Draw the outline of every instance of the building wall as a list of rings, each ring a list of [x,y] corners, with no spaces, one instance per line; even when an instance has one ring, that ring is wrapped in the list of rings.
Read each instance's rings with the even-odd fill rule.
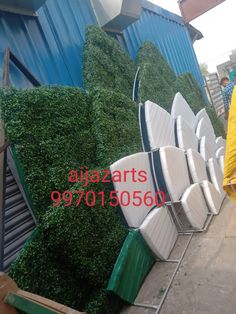
[[[23,62],[42,84],[58,84],[83,87],[83,50],[86,26],[97,24],[91,5],[89,0],[47,0],[46,4],[38,11],[38,17],[32,17],[0,12],[0,75],[2,72],[2,65],[4,50],[8,45],[19,59]],[[189,34],[180,17],[167,11],[144,0],[142,13],[140,19],[124,31],[123,35],[116,36],[122,47],[127,50],[131,57],[135,59],[138,49],[144,41],[148,40],[154,42],[159,48],[165,58],[173,68],[176,74],[180,74],[186,72],[192,72],[202,88],[203,89],[204,84]],[[20,72],[11,64],[11,78],[12,84],[18,87],[26,87],[30,85]]]
[[[3,51],[8,45],[17,56],[30,70],[38,79],[43,84],[55,84],[83,86],[82,76],[83,56],[83,50],[85,31],[86,26],[96,24],[96,20],[89,1],[81,0],[47,0],[46,4],[38,11],[38,17],[32,17],[0,12],[0,66],[2,66]],[[11,72],[12,83],[19,87],[29,86],[29,84],[13,66]]]
[[[127,46],[130,55],[133,59],[135,57],[139,48],[144,41],[152,41],[160,50],[162,54],[174,70],[177,75],[187,72],[191,72],[202,87],[204,86],[202,76],[190,36],[187,29],[183,23],[182,18],[150,3],[143,1],[143,11],[140,20],[129,27],[124,33],[124,40]]]

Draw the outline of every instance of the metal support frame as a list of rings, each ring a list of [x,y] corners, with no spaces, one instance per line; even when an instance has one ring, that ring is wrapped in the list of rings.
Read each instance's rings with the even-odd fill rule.
[[[211,213],[208,213],[208,217],[202,229],[191,229],[189,230],[184,228],[183,224],[179,218],[174,207],[174,203],[172,202],[168,202],[165,204],[171,211],[171,215],[172,217],[175,221],[179,228],[178,234],[184,236],[189,236],[189,238],[180,258],[181,259],[172,259],[162,260],[164,261],[157,259],[156,261],[158,262],[171,263],[177,264],[175,269],[164,293],[159,304],[157,305],[149,304],[145,304],[134,302],[134,306],[143,308],[152,309],[156,310],[155,314],[159,314],[160,311],[164,303],[170,289],[177,273],[179,269],[184,258],[188,248],[194,235],[194,234],[203,232],[207,231],[210,224],[214,216],[216,216]],[[180,203],[181,205],[181,202],[177,202]]]
[[[4,56],[3,67],[3,78],[2,76],[3,83],[3,87],[9,87],[10,85],[10,69],[9,71],[10,65],[10,61],[12,61],[15,65],[24,75],[31,83],[34,87],[42,86],[41,85],[41,84],[36,78],[27,68],[16,56],[10,49],[8,46],[5,50]]]
[[[181,220],[179,218],[177,214],[175,209],[174,204],[181,204],[181,201],[175,203],[171,202],[166,202],[166,204],[165,204],[170,211],[172,216],[175,221],[176,224],[179,229],[179,234],[181,234],[198,233],[207,231],[208,228],[212,220],[215,215],[212,213],[208,212],[208,217],[202,229],[185,229],[183,224]]]
[[[191,233],[199,233],[207,231],[210,224],[212,220],[215,215],[211,213],[208,213],[208,217],[205,223],[203,228],[202,229],[198,229],[194,230],[193,229],[180,231],[179,234],[182,235],[188,234]]]
[[[188,241],[185,247],[179,260],[174,260],[170,259],[162,262],[171,263],[175,263],[177,264],[175,269],[169,282],[167,288],[166,288],[164,293],[159,304],[155,305],[151,304],[146,304],[138,303],[134,302],[133,306],[150,309],[154,309],[156,310],[155,314],[159,314],[160,311],[165,301],[169,291],[171,287],[177,273],[185,256],[185,255],[193,237],[194,233],[187,233],[183,235],[188,235],[189,237]]]
[[[183,224],[179,218],[174,207],[174,203],[170,202],[165,203],[171,211],[171,214],[176,223],[180,229],[178,232],[179,235],[185,236],[189,236],[189,238],[180,258],[181,259],[172,259],[162,260],[164,261],[157,259],[156,261],[158,262],[171,263],[177,264],[175,269],[164,293],[159,304],[158,305],[138,303],[134,302],[134,306],[143,308],[152,309],[156,310],[155,314],[159,314],[160,311],[164,303],[170,289],[177,273],[179,269],[184,258],[188,248],[194,235],[194,234],[203,232],[207,231],[210,224],[214,216],[216,216],[211,213],[208,213],[208,217],[202,229],[191,229],[189,230],[184,228]],[[182,202],[177,202],[180,203]]]
[[[179,230],[183,230],[184,228],[183,224],[179,218],[177,214],[173,203],[171,202],[167,202],[166,204],[168,209],[172,212],[170,213],[173,218],[179,229]]]

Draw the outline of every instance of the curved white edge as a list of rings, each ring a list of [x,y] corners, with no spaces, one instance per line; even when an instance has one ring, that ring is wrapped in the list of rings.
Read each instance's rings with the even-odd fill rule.
[[[200,153],[192,149],[188,149],[186,153],[189,169],[190,173],[193,183],[199,183],[205,180],[208,180],[208,177],[206,168],[206,164],[203,158],[200,154]]]
[[[144,239],[149,247],[156,256],[162,260],[167,260],[174,246],[177,239],[178,235],[177,229],[167,208],[162,207],[153,209],[151,213],[146,217],[144,221],[140,227],[140,231]]]
[[[176,130],[178,142],[178,146],[179,148],[187,150],[187,149],[191,148],[195,150],[198,150],[198,139],[195,133],[192,128],[190,128],[188,124],[184,121],[183,117],[179,116],[176,119]]]
[[[203,181],[202,184],[202,186],[206,201],[210,211],[215,215],[216,215],[219,213],[223,199],[221,193],[217,190],[213,184],[208,181]]]
[[[146,192],[150,192],[148,195],[155,201],[155,193],[156,193],[152,176],[150,164],[149,159],[149,153],[142,152],[132,155],[126,157],[119,160],[110,166],[110,169],[112,177],[114,188],[118,193],[119,200],[121,200],[121,193],[122,195],[122,204],[120,204],[121,209],[124,216],[129,226],[129,227],[138,228],[141,224],[149,212],[155,205],[154,203],[149,206],[145,205],[143,200]],[[137,198],[137,191],[141,191],[138,195],[142,200],[142,204],[139,206],[134,206],[133,201],[135,201],[135,203],[139,202]],[[130,195],[130,202],[128,199]]]
[[[195,130],[196,130],[198,124],[201,119],[204,118],[207,122],[208,124],[212,124],[208,114],[207,113],[205,108],[201,109],[196,115],[196,119]]]
[[[160,148],[160,156],[163,174],[164,176],[166,185],[170,196],[173,202],[178,202],[181,196],[189,185],[190,185],[190,181],[185,154],[184,150],[174,147],[167,146],[169,147],[164,147]]]
[[[200,139],[205,136],[210,142],[212,146],[213,145],[215,148],[215,141],[216,139],[213,127],[211,123],[212,122],[210,122],[204,118],[202,118],[199,122],[197,126],[196,133],[197,137]]]
[[[217,160],[220,167],[220,169],[223,176],[224,174],[224,164],[225,156],[223,155],[219,157],[218,160]]]
[[[207,205],[204,198],[203,193],[201,189],[200,184],[197,183],[192,185],[186,190],[181,199],[181,202],[186,215],[192,227],[199,230],[203,228],[207,218],[208,214],[208,210]]]
[[[222,138],[224,137],[221,136],[219,137],[217,137],[215,143],[216,141],[216,152],[220,147],[224,147],[225,150],[226,148],[226,140]]]
[[[218,148],[215,155],[216,155],[216,158],[220,158],[218,157],[223,156],[225,155],[225,148],[223,147],[219,147],[221,148]]]
[[[178,92],[175,96],[172,106],[171,115],[174,119],[178,117],[178,116],[182,116],[185,121],[189,126],[189,127],[193,129],[195,124],[196,118],[194,113],[187,102],[184,98],[181,93]]]
[[[171,116],[166,110],[154,103],[150,101],[145,101],[145,116],[148,136],[151,149],[152,150],[156,149],[160,147],[169,145],[171,146],[175,146],[174,125],[174,120]]]
[[[212,143],[206,139],[208,138],[206,137],[205,136],[200,139],[199,150],[199,152],[205,161],[206,161],[215,156],[215,151],[210,143]]]
[[[215,187],[222,196],[223,198],[225,195],[225,193],[223,189],[223,175],[219,166],[215,158],[210,158],[207,163],[208,170],[210,177],[211,182],[213,183]]]

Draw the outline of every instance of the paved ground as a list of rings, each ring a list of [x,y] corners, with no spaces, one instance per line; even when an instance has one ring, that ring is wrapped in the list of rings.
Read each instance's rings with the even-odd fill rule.
[[[181,266],[177,274],[163,306],[159,314],[236,314],[236,206],[228,200],[223,203],[223,208],[219,216],[214,218],[207,233],[194,235]],[[176,264],[164,263],[156,263],[146,279],[138,296],[136,302],[143,303],[158,304],[167,284],[169,279],[173,272]],[[122,311],[122,314],[155,314],[155,310],[135,307],[128,307]],[[178,241],[171,257],[175,258],[179,257],[188,238],[187,236],[182,236]]]

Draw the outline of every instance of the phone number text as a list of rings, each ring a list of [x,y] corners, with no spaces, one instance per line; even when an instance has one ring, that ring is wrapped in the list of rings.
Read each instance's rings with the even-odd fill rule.
[[[72,205],[78,207],[79,207],[83,201],[88,207],[94,207],[99,204],[100,206],[104,206],[108,205],[112,207],[116,207],[120,205],[126,207],[131,205],[135,207],[146,206],[150,207],[154,206],[161,207],[165,204],[165,192],[159,191],[154,194],[150,191],[144,193],[143,191],[135,191],[131,192],[127,191],[111,191],[109,195],[103,191],[99,192],[78,190],[72,192],[68,190],[61,193],[58,191],[53,191],[51,194],[51,199],[53,202],[53,206],[55,207],[63,204],[66,208]]]

